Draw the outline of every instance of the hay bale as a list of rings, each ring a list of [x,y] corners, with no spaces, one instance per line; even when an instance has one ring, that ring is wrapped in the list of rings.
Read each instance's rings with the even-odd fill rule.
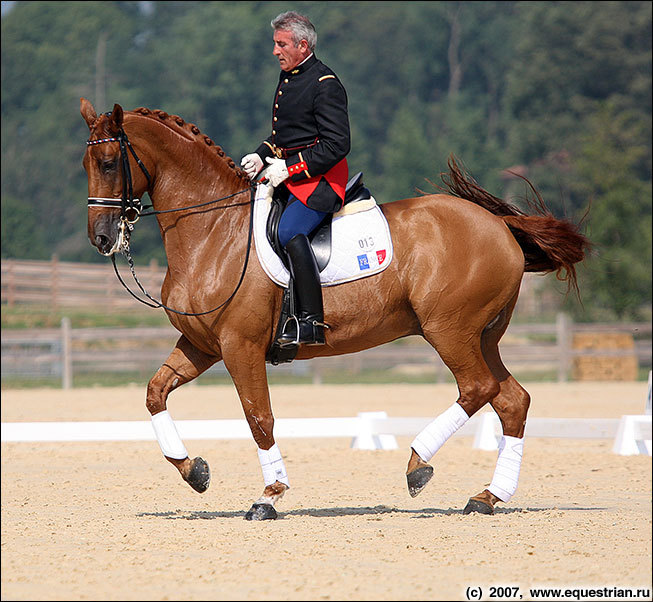
[[[573,337],[572,346],[573,350],[580,353],[574,357],[572,365],[572,376],[575,380],[584,381],[629,381],[636,380],[638,375],[638,362],[635,350],[634,340],[631,334],[623,333],[576,333]]]

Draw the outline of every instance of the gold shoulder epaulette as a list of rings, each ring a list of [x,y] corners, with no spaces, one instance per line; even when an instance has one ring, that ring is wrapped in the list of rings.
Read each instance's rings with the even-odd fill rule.
[[[331,74],[330,74],[328,75],[327,75],[320,77],[318,81],[320,81],[320,82],[324,80],[332,78],[335,79],[335,76]]]

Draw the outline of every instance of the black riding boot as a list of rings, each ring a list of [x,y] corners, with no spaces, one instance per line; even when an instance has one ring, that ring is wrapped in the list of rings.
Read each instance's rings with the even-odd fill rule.
[[[320,345],[325,343],[322,293],[318,268],[309,240],[305,235],[300,234],[293,237],[287,244],[285,248],[290,262],[290,269],[295,288],[297,310],[296,315],[297,320],[293,317],[289,318],[283,332],[278,341],[282,346],[298,342],[310,345]],[[299,322],[299,338],[297,334],[297,326]]]

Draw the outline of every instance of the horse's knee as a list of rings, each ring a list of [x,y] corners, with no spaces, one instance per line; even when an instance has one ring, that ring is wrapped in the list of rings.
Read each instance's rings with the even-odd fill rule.
[[[169,393],[178,383],[178,378],[170,378],[162,368],[151,378],[147,385],[146,406],[151,415],[156,414],[167,409],[166,403]]]
[[[147,386],[146,407],[150,414],[154,415],[166,409],[165,397],[161,393],[160,389],[150,381]]]

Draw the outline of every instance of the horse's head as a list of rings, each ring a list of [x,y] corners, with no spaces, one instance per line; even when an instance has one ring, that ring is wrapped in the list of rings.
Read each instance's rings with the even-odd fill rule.
[[[111,255],[127,244],[129,236],[129,225],[138,218],[140,207],[139,197],[147,190],[150,183],[149,175],[142,164],[136,165],[137,157],[127,138],[123,128],[124,113],[121,105],[115,104],[112,112],[103,114],[98,117],[91,103],[82,97],[80,105],[81,113],[89,128],[90,134],[83,163],[88,179],[88,224],[87,229],[90,242],[104,255]]]

